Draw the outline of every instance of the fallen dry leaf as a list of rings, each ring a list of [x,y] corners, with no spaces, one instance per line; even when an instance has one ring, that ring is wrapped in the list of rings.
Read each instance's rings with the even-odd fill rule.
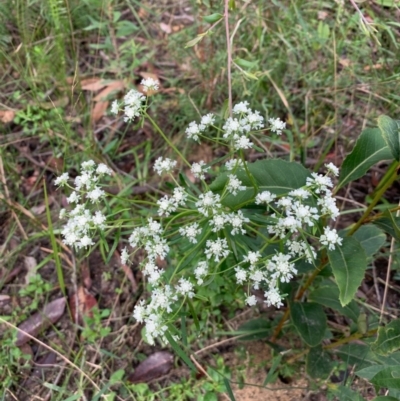
[[[96,78],[94,77],[92,78],[87,78],[81,81],[81,86],[82,90],[93,91],[93,92],[101,90],[103,88],[108,85],[107,81],[100,78]]]
[[[35,276],[36,272],[37,262],[35,258],[31,256],[25,256],[24,259],[24,265],[27,271],[27,273],[25,277],[25,284],[28,285],[30,281],[31,278]]]
[[[93,317],[92,309],[98,305],[96,300],[94,296],[89,293],[84,287],[80,286],[77,291],[77,293],[72,294],[69,299],[69,304],[72,317],[73,321],[78,324],[83,325],[83,317]]]
[[[15,112],[11,110],[0,110],[0,121],[5,124],[9,123],[13,121],[15,116]]]
[[[145,383],[150,381],[156,378],[167,374],[172,367],[173,359],[173,355],[165,350],[160,352],[156,352],[148,357],[147,359],[140,363],[133,373],[128,377],[128,381],[132,383]]]
[[[120,91],[124,89],[125,85],[123,81],[119,80],[117,81],[110,81],[108,82],[106,87],[98,94],[93,98],[93,101],[98,102],[107,100],[107,96],[113,92],[116,91]]]
[[[160,27],[161,31],[166,32],[164,33],[170,34],[172,33],[172,29],[170,25],[166,24],[161,22],[160,25]]]
[[[86,289],[90,289],[92,285],[92,280],[90,274],[90,270],[89,265],[87,262],[83,262],[80,267],[82,278],[83,283]]]
[[[101,119],[104,115],[109,105],[109,102],[107,101],[101,101],[103,102],[99,102],[95,103],[91,111],[91,117],[92,123],[95,123]]]
[[[15,344],[16,346],[20,346],[26,343],[31,339],[30,336],[36,337],[41,331],[46,329],[59,320],[63,314],[65,309],[66,302],[66,298],[59,298],[49,303],[45,306],[41,312],[36,313],[30,317],[18,326],[18,330],[17,337]]]

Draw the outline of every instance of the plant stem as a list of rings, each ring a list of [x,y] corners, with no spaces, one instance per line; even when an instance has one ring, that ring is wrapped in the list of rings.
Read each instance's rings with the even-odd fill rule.
[[[189,167],[191,167],[191,165],[177,148],[171,141],[163,132],[157,124],[148,114],[149,113],[145,113],[146,117],[151,123],[156,130],[163,138],[166,142],[180,157],[185,164]]]
[[[228,103],[229,113],[230,117],[232,117],[232,93],[231,72],[232,56],[231,49],[231,45],[229,29],[229,0],[225,0],[225,8],[224,12],[225,26],[227,46],[227,64],[228,86],[228,93],[229,99]]]
[[[375,194],[373,199],[371,203],[357,222],[351,229],[348,234],[350,236],[355,233],[369,216],[373,209],[376,205],[381,199],[383,195],[386,191],[392,184],[397,178],[397,170],[399,163],[395,160],[389,168],[385,176],[381,181],[385,183],[378,190]]]

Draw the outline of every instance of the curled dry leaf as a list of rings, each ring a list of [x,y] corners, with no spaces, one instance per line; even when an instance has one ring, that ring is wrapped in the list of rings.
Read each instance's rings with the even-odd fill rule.
[[[16,342],[15,341],[16,346],[20,346],[26,343],[30,340],[30,336],[36,337],[41,331],[46,329],[59,320],[63,314],[65,309],[66,302],[66,298],[59,298],[49,303],[45,306],[41,312],[36,313],[30,317],[18,326],[18,330]]]
[[[83,316],[93,317],[92,309],[97,306],[97,302],[94,296],[89,293],[84,287],[80,286],[77,291],[77,293],[72,294],[69,299],[69,304],[72,317],[73,321],[78,324],[83,325]]]
[[[150,355],[147,359],[140,363],[133,373],[128,377],[128,381],[132,383],[137,383],[148,382],[154,379],[164,375],[168,373],[172,367],[173,359],[173,355],[166,351],[161,351]]]
[[[95,123],[101,119],[105,113],[108,107],[109,103],[107,99],[108,96],[115,91],[124,90],[125,86],[124,82],[119,80],[120,81],[112,81],[108,82],[106,87],[98,94],[92,99],[95,103],[92,109],[91,114],[91,118],[93,123]]]

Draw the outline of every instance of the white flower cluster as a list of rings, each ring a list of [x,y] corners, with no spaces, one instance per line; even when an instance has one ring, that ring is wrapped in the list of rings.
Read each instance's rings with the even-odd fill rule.
[[[126,122],[131,121],[137,117],[141,115],[144,109],[143,102],[147,99],[143,94],[136,90],[132,89],[125,95],[123,101],[121,102],[114,100],[111,106],[111,113],[117,115],[122,109],[124,113],[124,121]],[[159,86],[159,82],[151,78],[146,78],[141,81],[141,85],[143,86],[143,91],[145,92],[158,90]]]
[[[105,196],[105,192],[99,187],[99,181],[102,176],[107,175],[111,175],[112,171],[103,163],[96,165],[94,161],[82,162],[81,174],[75,177],[73,191],[67,199],[69,204],[76,204],[76,206],[69,212],[64,209],[60,210],[60,218],[68,218],[67,222],[64,226],[61,232],[63,237],[63,241],[66,245],[73,246],[78,249],[94,245],[93,236],[97,229],[104,229],[106,218],[103,213],[99,210],[92,212],[92,207],[87,208],[87,204],[97,203]],[[68,173],[64,173],[56,179],[54,183],[60,187],[68,185],[69,177]],[[83,201],[83,203],[78,202]]]
[[[196,122],[191,122],[187,128],[186,128],[185,132],[188,138],[193,140],[199,142],[199,138],[202,134],[209,126],[213,125],[215,119],[214,115],[210,113],[202,117],[201,121],[198,125]]]

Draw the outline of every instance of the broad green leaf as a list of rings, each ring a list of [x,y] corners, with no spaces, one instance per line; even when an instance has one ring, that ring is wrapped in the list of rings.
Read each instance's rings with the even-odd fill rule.
[[[396,398],[389,396],[379,396],[375,398],[371,401],[398,401],[398,398]]]
[[[369,366],[378,364],[377,363],[372,352],[370,351],[369,346],[358,344],[346,344],[338,349],[336,353],[343,361],[349,365],[356,365],[357,369],[362,369]]]
[[[382,247],[386,240],[386,236],[384,232],[373,224],[367,224],[367,225],[360,227],[353,235],[354,238],[356,238],[364,249],[367,256],[368,257],[372,256]]]
[[[327,379],[333,368],[333,364],[330,355],[322,349],[322,346],[318,346],[310,349],[310,350],[307,356],[306,365],[307,374],[313,378]]]
[[[400,389],[400,365],[395,366],[391,366],[387,367],[376,374],[370,381],[373,384],[380,387],[391,388],[396,389]]]
[[[370,128],[363,131],[357,141],[352,151],[345,159],[341,167],[338,188],[342,187],[351,181],[353,181],[363,176],[368,170],[372,166],[382,160],[391,160],[392,156],[390,151],[378,128],[372,129]]]
[[[378,333],[377,340],[371,345],[371,349],[375,352],[380,355],[386,356],[400,349],[400,319],[397,319],[390,322],[390,323],[383,327],[382,326],[378,328]]]
[[[362,369],[355,372],[358,376],[367,380],[368,380],[372,379],[375,375],[386,368],[388,366],[382,365],[372,365]]]
[[[260,191],[269,191],[278,195],[285,194],[294,189],[300,188],[305,185],[307,179],[310,175],[309,171],[301,165],[295,162],[289,162],[279,159],[267,159],[248,164],[248,168],[254,178],[256,184]],[[236,196],[232,195],[228,195],[223,201],[224,205],[234,208],[240,205],[253,200],[255,194],[253,184],[244,169],[238,169],[236,172],[237,177],[242,181],[242,183],[247,189],[238,193]],[[215,192],[222,192],[228,180],[228,173],[223,173],[210,185],[210,189]]]
[[[215,13],[208,16],[204,16],[203,19],[206,22],[211,24],[215,23],[223,18],[223,15],[219,13]]]
[[[194,46],[204,38],[207,34],[207,32],[198,35],[193,39],[187,42],[185,46],[185,48],[191,47]]]
[[[399,5],[399,0],[372,0],[377,4],[386,7],[396,7],[396,9]]]
[[[339,386],[339,387],[334,393],[338,400],[343,401],[365,401],[365,399],[357,392],[353,390],[348,387],[343,386]]]
[[[325,331],[327,327],[327,319],[322,306],[314,303],[295,302],[290,305],[290,310],[292,322],[301,337],[308,346],[314,347],[321,343],[324,337]]]
[[[234,59],[234,62],[241,67],[244,68],[250,69],[255,68],[258,66],[258,62],[256,61],[249,61],[241,58],[238,58]]]
[[[389,211],[385,211],[383,217],[376,220],[374,223],[381,228],[387,233],[391,236],[395,238],[400,241],[400,217],[396,217],[394,213],[390,213]]]
[[[271,332],[271,322],[267,320],[259,318],[260,319],[255,319],[242,324],[234,334],[237,335],[244,335],[239,339],[243,341],[255,340],[259,340],[270,336]]]
[[[343,240],[342,246],[338,246],[333,250],[329,250],[327,251],[330,264],[338,286],[340,294],[339,299],[342,306],[349,304],[353,299],[357,290],[360,285],[367,267],[367,259],[364,249],[356,239],[351,237],[345,237]]]
[[[310,293],[308,299],[311,302],[315,302],[324,306],[330,308],[351,319],[355,322],[357,321],[359,314],[359,308],[355,301],[353,300],[347,305],[343,307],[339,300],[339,290],[337,286],[331,285],[323,285]]]
[[[395,160],[400,161],[400,132],[398,123],[394,120],[387,116],[382,115],[378,117],[378,126],[382,133],[382,135],[386,142],[390,150],[392,155]]]

